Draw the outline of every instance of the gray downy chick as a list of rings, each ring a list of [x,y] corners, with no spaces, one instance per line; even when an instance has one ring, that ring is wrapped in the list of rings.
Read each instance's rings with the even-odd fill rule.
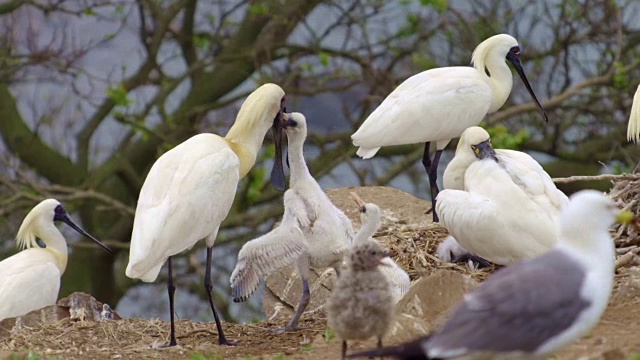
[[[394,319],[394,300],[391,287],[386,277],[380,269],[381,261],[389,255],[376,241],[366,239],[353,246],[349,255],[347,269],[341,275],[328,300],[326,309],[328,318],[328,324],[342,341],[342,359],[345,359],[347,347],[347,340],[365,340],[373,336],[378,338],[378,347],[382,347],[382,338],[389,330]]]

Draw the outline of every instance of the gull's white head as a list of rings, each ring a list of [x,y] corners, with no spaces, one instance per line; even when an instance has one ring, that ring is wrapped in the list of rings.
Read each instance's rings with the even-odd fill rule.
[[[602,193],[594,190],[582,190],[569,197],[570,201],[566,208],[561,211],[560,219],[561,229],[561,243],[567,244],[574,247],[591,251],[597,251],[604,246],[613,246],[611,238],[608,231],[609,227],[615,222],[629,222],[633,216],[629,216],[629,211],[621,211],[612,200]],[[602,244],[604,238],[612,244]]]
[[[36,241],[36,238],[42,238],[42,231],[48,227],[54,226],[55,210],[58,206],[61,206],[60,202],[54,199],[46,199],[35,206],[27,215],[24,219],[20,227],[16,238],[16,242],[19,248],[23,249],[35,247],[39,247]]]

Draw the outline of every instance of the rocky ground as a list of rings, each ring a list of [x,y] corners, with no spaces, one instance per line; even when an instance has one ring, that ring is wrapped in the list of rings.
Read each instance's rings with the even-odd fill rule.
[[[286,269],[267,279],[263,307],[268,320],[253,324],[224,324],[226,336],[238,344],[232,347],[216,346],[217,335],[213,323],[197,323],[182,319],[176,324],[179,347],[161,348],[168,340],[168,324],[158,320],[130,319],[100,320],[101,305],[88,295],[78,294],[56,306],[32,313],[17,320],[9,319],[0,322],[0,359],[81,358],[104,359],[146,358],[157,359],[314,359],[339,359],[340,343],[327,328],[321,305],[330,291],[334,276],[333,270],[317,273],[312,282],[312,301],[301,321],[301,331],[277,335],[271,330],[285,325],[300,294],[300,284],[292,269]],[[359,226],[356,206],[348,196],[349,191],[356,191],[364,201],[376,203],[382,209],[385,218],[376,238],[387,245],[396,261],[407,270],[413,281],[410,291],[398,304],[398,323],[385,343],[395,344],[429,332],[446,318],[450,306],[489,275],[491,270],[474,271],[465,266],[443,264],[433,256],[435,247],[446,235],[446,230],[429,222],[430,216],[425,215],[431,204],[397,190],[383,187],[329,189],[331,199],[354,220],[355,228]],[[617,270],[616,285],[609,307],[598,325],[590,334],[556,355],[554,359],[596,359],[619,360],[640,359],[640,269],[631,261]],[[350,350],[370,348],[374,341],[352,343]],[[626,238],[625,245],[633,242]]]

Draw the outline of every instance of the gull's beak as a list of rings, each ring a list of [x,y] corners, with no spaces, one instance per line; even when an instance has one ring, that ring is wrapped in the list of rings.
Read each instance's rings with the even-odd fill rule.
[[[110,253],[114,252],[106,245],[88,233],[73,222],[66,212],[63,214],[56,214],[54,220],[62,221],[68,225],[76,231],[82,235],[92,240]]]
[[[497,163],[496,153],[494,149],[493,149],[491,145],[490,140],[486,140],[486,141],[480,143],[476,145],[472,148],[476,157],[481,160],[489,158],[495,160]]]
[[[512,63],[515,69],[524,83],[528,91],[536,104],[538,109],[546,122],[548,123],[548,117],[545,111],[538,100],[531,87],[529,83],[523,70],[520,58],[520,54],[515,54],[510,50],[506,57],[507,60]]]
[[[634,214],[630,211],[626,210],[622,210],[616,215],[616,219],[615,219],[617,223],[627,224],[634,223],[635,226],[639,221],[639,220],[634,218]]]
[[[354,200],[360,209],[361,212],[363,212],[365,203],[355,192],[350,192],[350,195]]]
[[[283,115],[286,110],[283,103],[274,120],[272,128],[273,132],[275,151],[275,156],[274,163],[271,174],[272,185],[279,191],[284,191],[286,186],[282,158],[283,136]]]

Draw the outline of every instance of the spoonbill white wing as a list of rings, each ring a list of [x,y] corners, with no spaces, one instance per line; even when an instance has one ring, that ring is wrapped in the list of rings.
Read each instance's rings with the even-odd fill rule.
[[[392,294],[395,304],[408,292],[411,282],[409,277],[407,273],[398,265],[392,259],[387,257],[381,260],[382,266],[377,267],[385,276],[391,286]]]
[[[246,300],[256,289],[260,279],[283,267],[293,264],[301,255],[308,251],[308,243],[300,227],[308,227],[313,225],[317,215],[308,202],[294,189],[288,189],[284,195],[285,210],[282,221],[279,226],[268,233],[244,244],[238,255],[238,261],[230,278],[233,299],[237,302]]]
[[[523,152],[505,149],[498,149],[495,154],[500,164],[502,165],[513,180],[532,200],[544,209],[551,212],[552,216],[557,216],[561,208],[565,207],[569,202],[568,197],[561,191],[557,189],[550,176],[542,167],[542,166],[529,155]]]
[[[27,313],[56,303],[59,291],[61,273],[53,261],[51,255],[45,253],[43,249],[31,249],[20,252],[15,255],[0,262],[0,320],[7,318],[23,315]]]
[[[130,259],[127,269],[127,276],[150,282],[154,281],[167,258],[190,248],[202,238],[207,237],[207,245],[212,246],[220,224],[228,214],[234,198],[239,178],[239,161],[237,156],[228,146],[225,140],[213,134],[200,134],[192,137],[161,156],[152,167],[141,190],[136,210],[131,242]]]
[[[640,140],[640,85],[639,85],[634,96],[628,126],[627,133],[627,137],[628,141],[632,141],[637,144]]]
[[[443,224],[461,245],[473,254],[498,264],[507,265],[521,259],[529,258],[542,254],[552,247],[557,237],[557,231],[553,219],[527,196],[520,187],[515,184],[503,168],[490,158],[472,164],[465,174],[465,186],[468,191],[444,189],[438,196],[437,208]]]
[[[307,249],[307,245],[304,236],[298,227],[283,222],[280,226],[266,234],[245,244],[239,252],[238,261],[230,278],[233,299],[237,302],[246,300],[257,288],[260,279],[283,267],[293,264]]]
[[[358,154],[365,158],[372,157],[380,146],[422,143],[429,141],[439,141],[438,148],[443,148],[450,139],[457,137],[469,126],[477,124],[487,112],[491,104],[492,92],[490,88],[475,69],[469,66],[432,69],[412,76],[395,89],[365,121],[352,137],[353,144],[360,147]]]

